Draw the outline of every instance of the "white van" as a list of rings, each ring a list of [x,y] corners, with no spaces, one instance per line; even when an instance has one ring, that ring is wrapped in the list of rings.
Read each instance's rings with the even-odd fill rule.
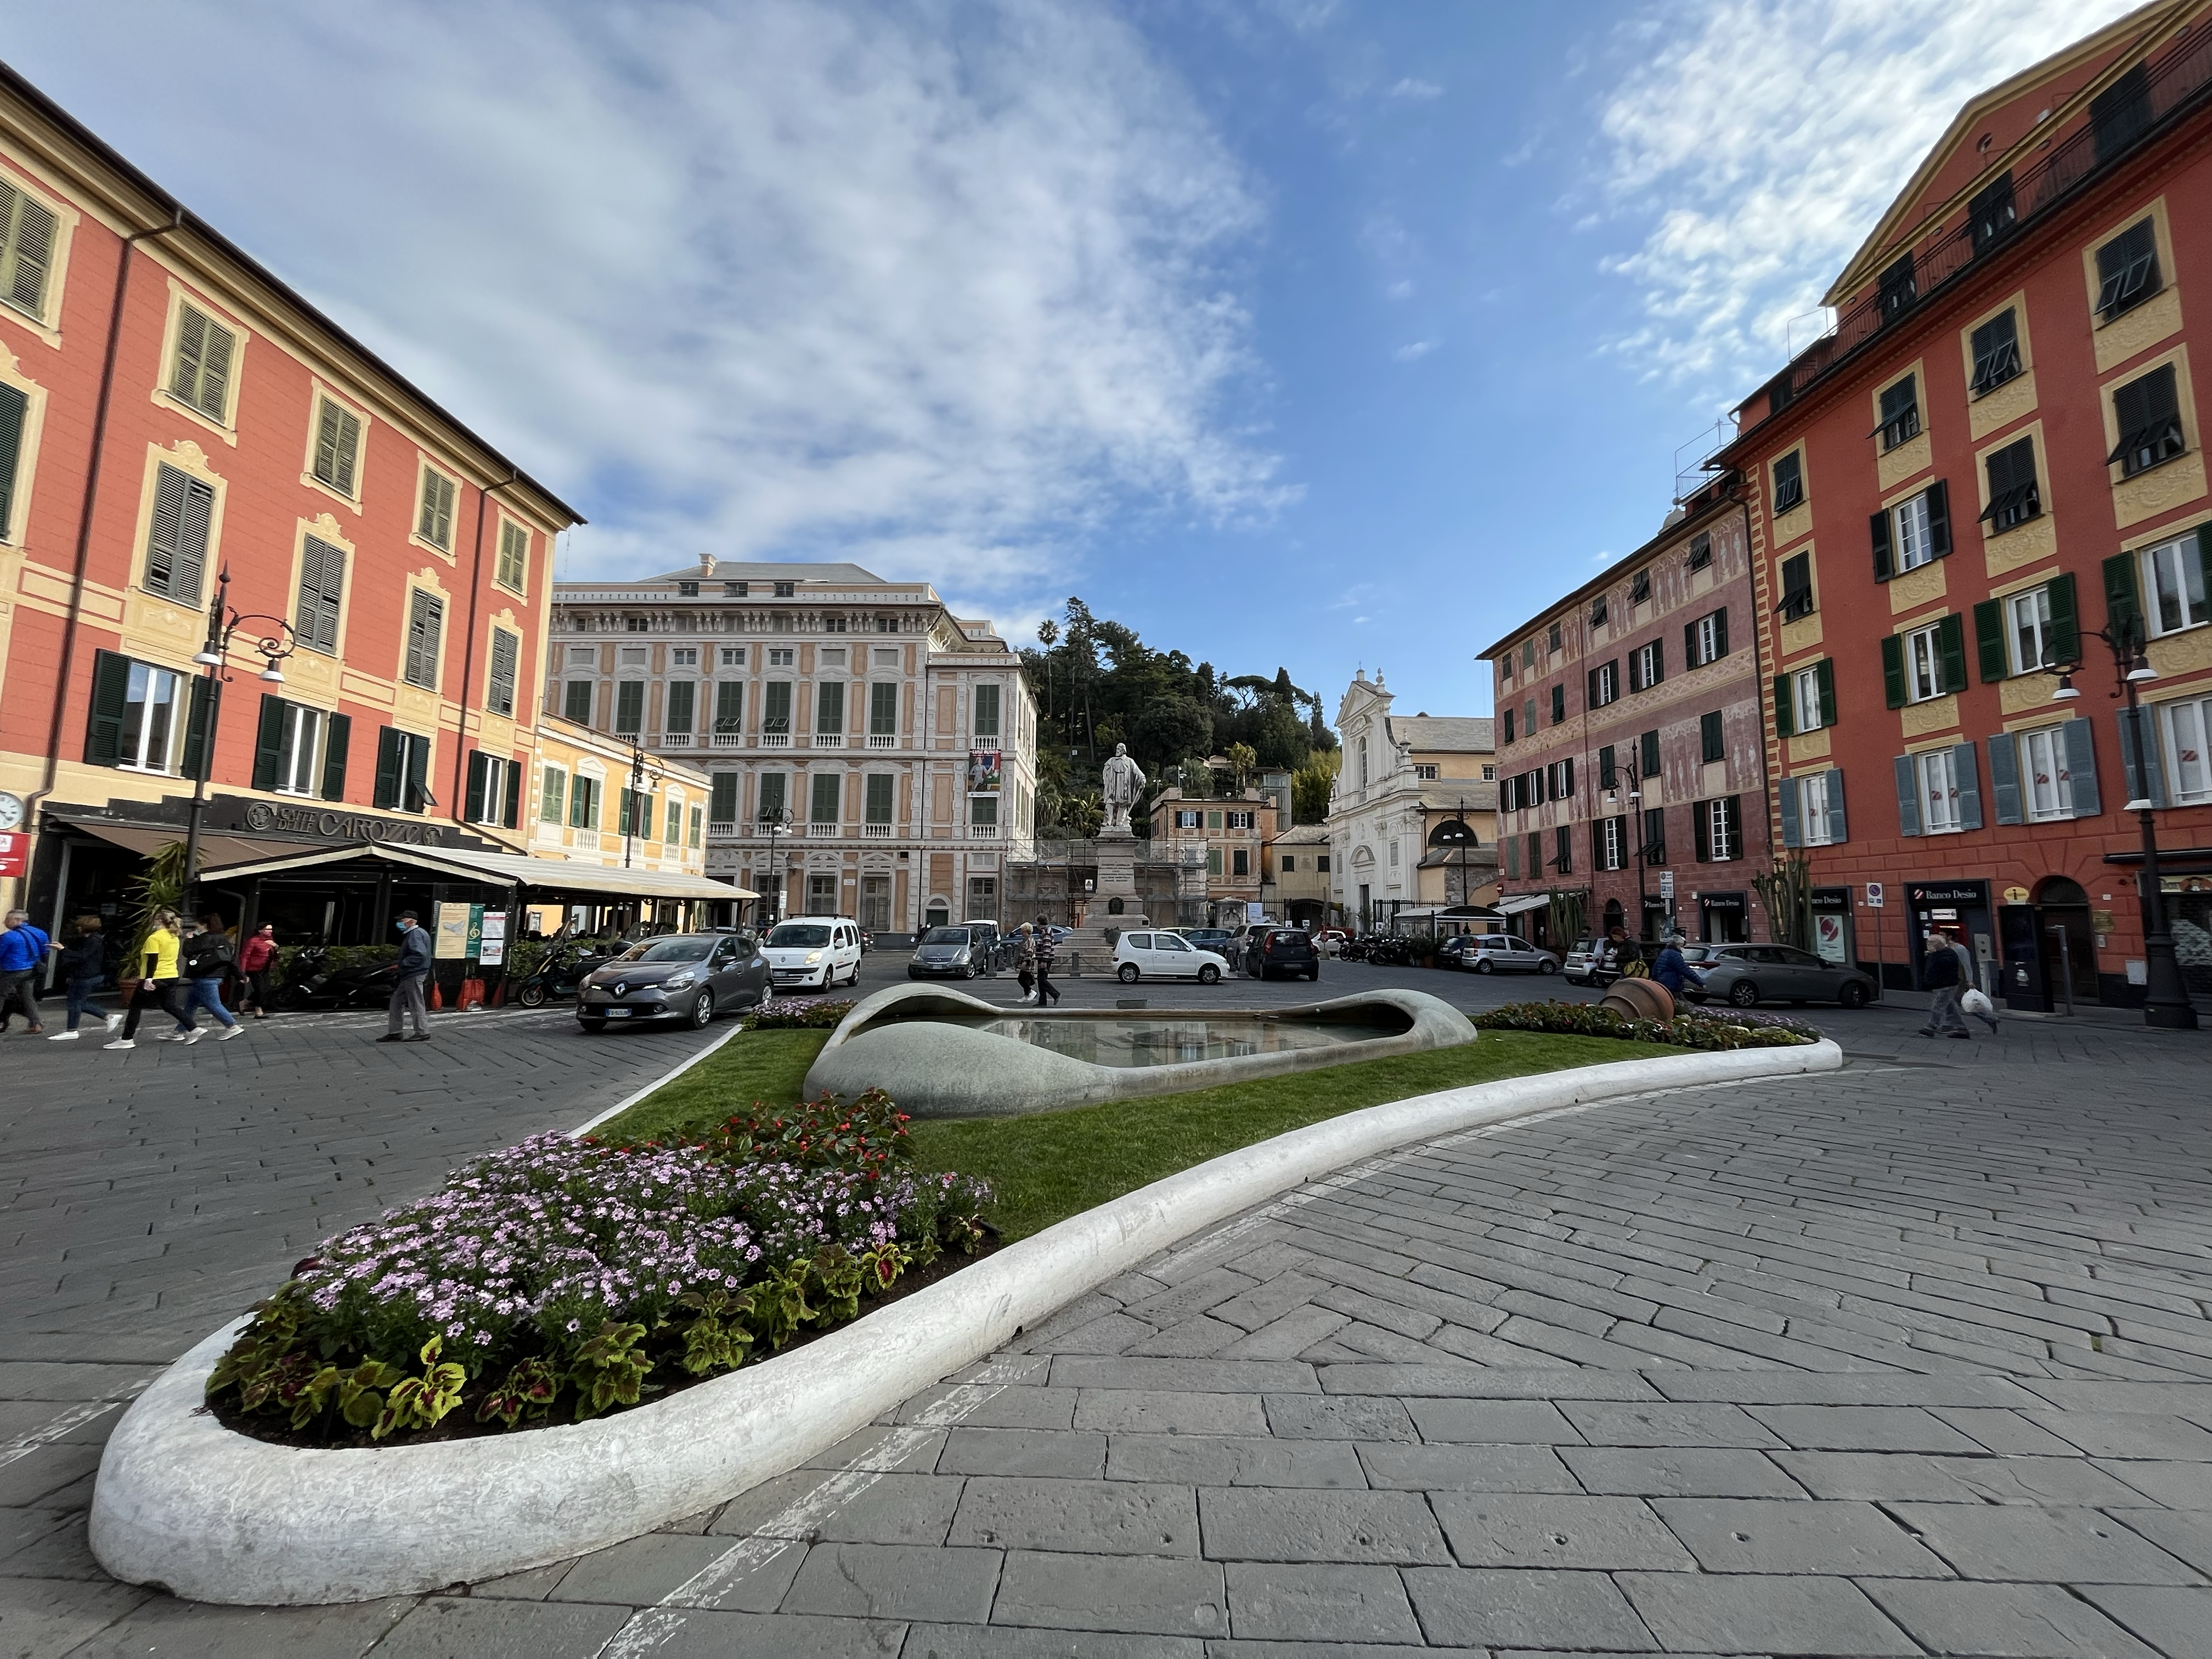
[[[858,983],[862,953],[859,927],[854,920],[832,916],[799,916],[781,921],[770,929],[762,945],[770,968],[772,987],[776,989],[828,990],[840,984]]]

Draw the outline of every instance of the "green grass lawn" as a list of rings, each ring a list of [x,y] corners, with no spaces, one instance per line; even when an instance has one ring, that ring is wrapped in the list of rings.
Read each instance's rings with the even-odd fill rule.
[[[1681,1048],[1606,1038],[1487,1030],[1472,1044],[1243,1082],[1197,1091],[1139,1098],[1018,1118],[918,1121],[911,1127],[917,1163],[923,1169],[956,1170],[988,1178],[1000,1194],[994,1218],[1006,1238],[1013,1240],[1222,1153],[1344,1113],[1431,1091],[1559,1069],[1685,1054]],[[685,1122],[713,1123],[759,1100],[781,1105],[800,1099],[805,1073],[827,1039],[826,1031],[780,1030],[742,1034],[708,1060],[602,1127],[599,1135],[623,1141],[659,1138]]]

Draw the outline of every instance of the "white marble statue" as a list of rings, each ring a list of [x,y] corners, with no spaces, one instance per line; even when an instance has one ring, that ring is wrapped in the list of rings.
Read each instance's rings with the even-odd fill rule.
[[[1147,778],[1135,761],[1128,756],[1126,744],[1116,744],[1114,754],[1103,765],[1102,780],[1105,814],[1104,830],[1128,833],[1131,811],[1139,800]]]

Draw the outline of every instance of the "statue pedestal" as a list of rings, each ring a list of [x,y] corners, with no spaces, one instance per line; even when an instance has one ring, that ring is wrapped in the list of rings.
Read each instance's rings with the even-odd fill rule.
[[[1149,927],[1148,919],[1140,908],[1135,876],[1136,838],[1125,825],[1103,829],[1093,841],[1097,872],[1094,889],[1084,902],[1083,926],[1074,930],[1062,945],[1062,961],[1071,976],[1112,973],[1113,939],[1122,932]]]

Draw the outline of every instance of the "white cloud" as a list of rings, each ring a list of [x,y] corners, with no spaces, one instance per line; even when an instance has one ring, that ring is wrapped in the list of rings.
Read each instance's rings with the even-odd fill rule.
[[[1403,300],[1410,297],[1414,291],[1414,283],[1409,279],[1399,279],[1389,283],[1385,289],[1387,296],[1394,300]]]
[[[1422,101],[1432,100],[1441,95],[1443,88],[1437,83],[1413,77],[1407,77],[1400,80],[1389,88],[1388,95],[1391,98]]]
[[[1441,342],[1432,339],[1411,343],[1396,348],[1392,354],[1395,360],[1402,362],[1416,362],[1438,349]]]
[[[1109,7],[1028,0],[880,9],[848,0],[726,0],[667,8],[386,0],[343,9],[258,3],[185,9],[145,1],[12,16],[9,57],[110,139],[598,522],[576,538],[572,572],[670,568],[708,547],[723,557],[829,554],[978,592],[1018,590],[1127,507],[1224,520],[1265,514],[1290,495],[1228,408],[1251,367],[1238,264],[1261,219],[1252,187],[1178,81]],[[181,61],[196,65],[188,113],[167,94]]]
[[[1810,309],[1966,100],[2127,10],[2137,0],[1663,0],[1620,32],[1614,45],[1635,63],[1601,103],[1602,184],[1613,218],[1643,222],[1641,246],[1604,262],[1642,290],[1644,325],[1615,346],[1650,372],[1691,383],[1723,399],[1741,395],[1784,361],[1787,320]]]

